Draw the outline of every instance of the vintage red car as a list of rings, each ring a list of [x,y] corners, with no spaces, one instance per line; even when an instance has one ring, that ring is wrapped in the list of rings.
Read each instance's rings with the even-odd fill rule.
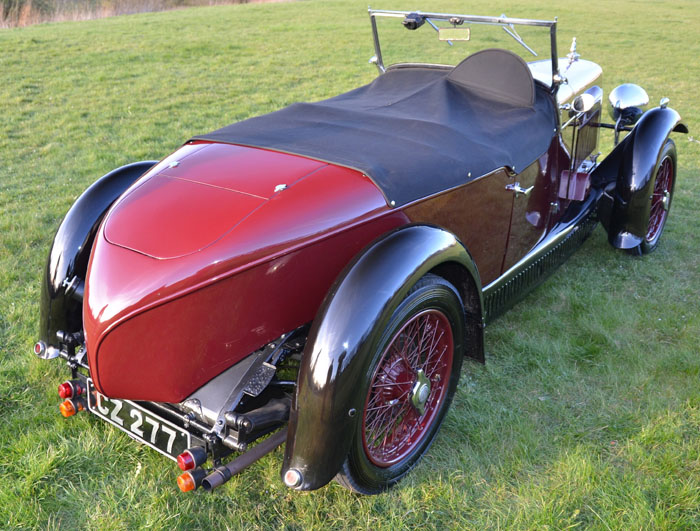
[[[398,482],[429,448],[451,403],[465,355],[483,362],[483,326],[541,281],[580,245],[600,220],[612,246],[642,254],[654,251],[665,226],[674,190],[677,160],[671,131],[688,132],[666,100],[647,111],[648,97],[638,85],[620,85],[609,96],[612,123],[603,123],[601,67],[578,56],[575,42],[566,58],[556,54],[556,22],[498,17],[369,10],[379,77],[368,85],[322,102],[298,104],[191,139],[162,161],[137,162],[101,177],[76,200],[58,229],[46,266],[36,355],[44,359],[64,358],[73,377],[59,386],[64,417],[87,410],[176,461],[183,471],[177,481],[182,491],[216,488],[254,461],[286,441],[281,477],[291,489],[314,490],[334,479],[358,493],[376,493]],[[528,63],[512,51],[492,48],[474,52],[457,65],[400,63],[385,67],[377,29],[378,18],[425,33],[435,30],[445,46],[470,38],[470,28],[501,28],[529,51],[516,26],[549,30],[551,58]],[[616,146],[602,161],[597,149],[600,128],[614,130]]]

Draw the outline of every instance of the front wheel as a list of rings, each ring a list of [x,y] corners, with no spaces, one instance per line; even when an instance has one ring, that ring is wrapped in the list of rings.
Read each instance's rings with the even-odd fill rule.
[[[647,231],[644,239],[634,251],[638,254],[647,254],[652,252],[657,248],[667,220],[673,195],[676,175],[676,163],[677,159],[675,143],[669,138],[661,151],[655,170],[653,190],[650,199],[650,210]]]
[[[430,446],[448,409],[458,382],[464,351],[465,320],[461,298],[453,286],[440,277],[429,274],[422,278],[412,289],[393,314],[387,328],[382,334],[367,375],[368,382],[362,415],[358,421],[350,452],[336,478],[342,486],[363,494],[374,494],[389,488],[411,469]]]

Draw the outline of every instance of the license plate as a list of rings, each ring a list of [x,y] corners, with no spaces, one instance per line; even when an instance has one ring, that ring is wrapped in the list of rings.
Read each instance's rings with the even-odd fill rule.
[[[191,447],[191,437],[189,433],[176,425],[154,414],[137,404],[128,400],[112,399],[104,396],[96,390],[91,379],[88,379],[88,410],[127,433],[131,437],[153,448],[171,459],[175,460],[179,454]]]

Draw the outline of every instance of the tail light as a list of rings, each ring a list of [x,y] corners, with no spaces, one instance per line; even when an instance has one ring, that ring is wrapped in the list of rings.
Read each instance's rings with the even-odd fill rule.
[[[34,354],[39,357],[43,356],[45,353],[47,348],[46,344],[42,341],[37,341],[39,342],[36,342],[33,348]]]
[[[60,355],[60,351],[56,348],[51,346],[47,346],[45,342],[40,340],[41,341],[36,342],[33,348],[34,354],[39,358],[48,360],[56,358]]]
[[[77,398],[75,399],[67,399],[59,405],[59,409],[62,415],[67,418],[72,416],[81,411],[85,409],[85,401],[81,398]]]
[[[206,471],[201,468],[196,468],[193,470],[184,472],[177,479],[178,486],[182,492],[188,492],[196,489],[200,486],[202,481],[207,474]]]
[[[192,470],[200,466],[206,462],[207,456],[206,450],[203,447],[197,446],[186,450],[177,457],[177,463],[180,469],[184,471]]]
[[[187,471],[195,468],[194,460],[191,455],[187,452],[183,452],[182,454],[178,455],[177,460],[178,467],[183,471]]]
[[[73,398],[82,395],[85,391],[83,383],[79,380],[71,380],[63,383],[58,386],[58,393],[61,398],[66,399]]]

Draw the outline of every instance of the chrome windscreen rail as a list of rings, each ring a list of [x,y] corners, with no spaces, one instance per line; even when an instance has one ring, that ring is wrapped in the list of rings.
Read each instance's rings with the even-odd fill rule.
[[[557,20],[546,20],[515,18],[502,16],[498,17],[457,14],[438,13],[418,11],[407,11],[377,10],[370,7],[368,11],[372,28],[375,54],[370,62],[376,65],[380,73],[384,73],[388,68],[384,65],[376,21],[376,17],[403,18],[411,14],[418,15],[428,20],[440,20],[450,22],[459,21],[459,23],[481,24],[486,25],[499,26],[506,28],[518,25],[523,26],[545,27],[550,29],[551,62],[552,74],[552,89],[554,93],[562,80],[560,75],[556,39],[556,30]]]

